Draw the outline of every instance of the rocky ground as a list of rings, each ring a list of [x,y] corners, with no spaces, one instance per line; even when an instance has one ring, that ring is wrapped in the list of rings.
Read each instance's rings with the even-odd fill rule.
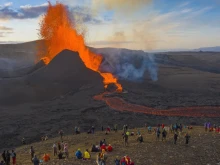
[[[117,157],[121,158],[126,155],[130,156],[136,165],[147,165],[145,164],[160,165],[162,164],[167,165],[175,165],[179,164],[186,165],[218,165],[220,162],[219,153],[220,155],[220,134],[212,132],[205,132],[204,127],[193,127],[192,131],[184,128],[183,133],[180,134],[176,145],[173,144],[173,133],[168,133],[167,140],[162,142],[162,140],[156,141],[156,137],[154,133],[149,134],[146,129],[142,127],[139,129],[144,138],[144,143],[141,144],[136,141],[137,136],[129,136],[129,146],[124,148],[121,132],[122,134],[122,129],[116,133],[112,132],[108,135],[105,135],[104,132],[95,132],[95,134],[89,134],[83,133],[79,135],[64,135],[64,142],[67,142],[69,144],[69,148],[70,158],[66,160],[59,160],[52,155],[52,146],[54,142],[61,141],[57,134],[55,138],[51,138],[47,141],[33,143],[16,148],[18,165],[29,165],[31,164],[30,160],[29,149],[32,144],[35,150],[38,157],[41,158],[44,153],[47,153],[51,155],[51,161],[47,163],[42,163],[44,164],[53,165],[51,164],[62,165],[95,165],[96,155],[95,153],[92,153],[92,159],[89,161],[75,160],[74,155],[75,152],[79,147],[83,153],[86,149],[90,149],[93,144],[99,144],[99,141],[104,139],[113,146],[113,153],[107,153],[108,157],[107,164],[114,164],[114,159]],[[190,135],[190,140],[189,145],[185,145],[185,140],[184,136],[187,131]],[[138,129],[133,129],[129,130],[136,133]],[[99,127],[95,129],[98,131]]]

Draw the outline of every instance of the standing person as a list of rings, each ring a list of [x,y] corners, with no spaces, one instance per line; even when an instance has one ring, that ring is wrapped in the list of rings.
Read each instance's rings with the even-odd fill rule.
[[[58,144],[58,150],[61,151],[61,145],[59,141]]]
[[[104,127],[102,125],[101,130],[102,128],[102,133],[104,131]]]
[[[67,143],[65,143],[64,148],[64,153],[66,156],[67,159],[69,155],[68,149],[68,147]]]
[[[165,129],[163,129],[162,136],[162,141],[167,139],[166,138],[167,133]]]
[[[40,162],[36,155],[35,154],[33,160],[32,158],[33,165],[39,165]]]
[[[77,126],[75,126],[75,130],[74,128],[75,132],[76,135],[78,131],[78,130]]]
[[[57,147],[55,143],[54,142],[52,149],[53,147],[53,151],[55,157],[57,154]]]
[[[2,154],[3,161],[6,163],[6,153],[5,150]]]
[[[106,165],[107,155],[106,157],[105,150],[102,150],[101,154],[100,155],[100,165]]]
[[[59,134],[62,141],[63,138],[63,134],[64,134],[63,130],[60,130],[58,134]]]
[[[10,159],[11,155],[8,150],[7,152],[6,150],[6,165],[10,165]]]
[[[206,133],[207,132],[208,124],[209,123],[205,122],[204,126],[205,128]]]
[[[25,145],[26,143],[24,136],[22,139],[22,144]]]
[[[190,137],[188,133],[187,132],[185,136],[186,142],[187,145],[189,142]]]
[[[93,125],[91,128],[92,134],[94,134],[95,127]]]
[[[114,127],[114,131],[117,132],[117,124],[115,124]]]
[[[31,146],[30,150],[31,160],[31,162],[34,157],[34,153],[35,153],[33,146]]]
[[[157,141],[158,140],[159,141],[161,131],[160,133],[160,128],[159,126],[156,130]]]
[[[126,124],[125,126],[124,124],[123,129],[124,135],[126,132]]]
[[[174,144],[176,144],[178,136],[177,132],[175,132],[174,137]]]
[[[124,145],[127,146],[128,146],[128,135],[125,133],[123,136],[124,141]]]
[[[12,150],[11,157],[12,157],[12,161],[13,165],[17,164],[16,163],[16,152],[15,154],[14,150]]]

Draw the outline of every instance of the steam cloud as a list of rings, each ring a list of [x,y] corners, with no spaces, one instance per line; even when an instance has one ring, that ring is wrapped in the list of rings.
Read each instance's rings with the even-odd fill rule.
[[[154,55],[153,54],[149,54],[142,51],[135,51],[123,49],[106,49],[105,53],[101,54],[104,56],[104,61],[102,62],[101,69],[104,72],[110,72],[114,75],[120,79],[123,79],[131,81],[140,81],[144,79],[145,73],[148,73],[153,81],[157,81],[158,77],[157,76],[157,66],[154,59]]]

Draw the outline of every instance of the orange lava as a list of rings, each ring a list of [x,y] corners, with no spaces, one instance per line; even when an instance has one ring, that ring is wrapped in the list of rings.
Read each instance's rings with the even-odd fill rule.
[[[193,117],[220,117],[220,107],[213,107],[209,106],[199,107],[183,107],[173,108],[165,110],[162,110],[154,108],[144,106],[133,104],[127,102],[121,98],[117,97],[106,97],[104,96],[108,93],[103,93],[105,94],[102,94],[94,96],[94,99],[97,100],[105,101],[108,106],[115,110],[121,111],[125,111],[141,113],[152,115],[167,116],[174,116]]]
[[[45,40],[45,42],[47,53],[43,59],[45,63],[46,64],[47,64],[60,52],[65,49],[69,49],[70,50],[79,52],[79,55],[82,60],[87,68],[88,68],[99,73],[104,78],[103,82],[106,88],[108,84],[113,83],[117,86],[117,91],[122,91],[122,86],[118,82],[116,78],[110,73],[102,73],[99,71],[99,67],[102,61],[103,57],[94,53],[93,53],[87,48],[85,44],[83,35],[78,34],[74,27],[74,26],[70,20],[68,13],[64,5],[60,3],[57,2],[53,7],[49,1],[49,6],[47,11],[42,20],[40,23],[40,38]]]

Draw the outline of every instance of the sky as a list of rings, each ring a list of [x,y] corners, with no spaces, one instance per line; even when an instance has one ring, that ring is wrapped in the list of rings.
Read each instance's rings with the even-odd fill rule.
[[[205,47],[220,46],[220,0],[134,0],[60,0],[60,2],[66,5],[71,14],[70,15],[79,27],[86,31],[85,39],[87,45],[95,47],[110,47],[125,48],[141,50],[159,50],[182,49],[191,49]],[[0,43],[11,42],[22,42],[31,41],[39,39],[38,33],[39,23],[47,9],[48,4],[46,0],[0,0]],[[55,4],[56,0],[51,0],[51,4]]]

